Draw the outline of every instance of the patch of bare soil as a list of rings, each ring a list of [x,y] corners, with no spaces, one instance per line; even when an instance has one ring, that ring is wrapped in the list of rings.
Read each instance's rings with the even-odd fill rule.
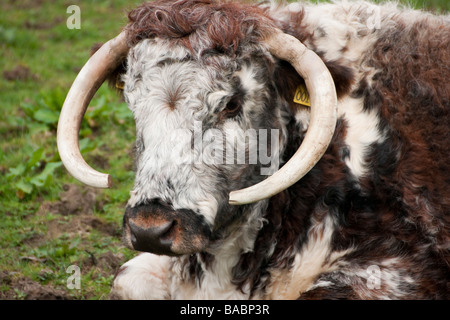
[[[38,211],[38,215],[49,213],[61,215],[62,217],[53,220],[48,223],[48,232],[46,236],[49,239],[58,237],[62,234],[79,234],[88,233],[95,229],[106,235],[113,236],[120,236],[121,231],[115,224],[106,222],[100,218],[93,215],[95,207],[100,210],[104,205],[97,199],[99,191],[93,188],[86,187],[82,187],[72,184],[64,185],[64,190],[60,195],[60,200],[55,202],[44,202]],[[70,216],[70,223],[64,216]]]
[[[66,300],[71,299],[69,295],[63,290],[48,286],[43,285],[28,278],[22,277],[16,277],[15,272],[0,271],[0,282],[9,286],[13,290],[4,291],[0,291],[0,299],[5,300],[14,300],[18,298],[29,300]]]
[[[114,274],[124,262],[124,258],[122,254],[115,254],[111,252],[107,252],[103,254],[97,256],[92,253],[88,251],[86,252],[90,255],[83,263],[83,269],[96,268],[103,276]]]
[[[8,70],[4,70],[3,72],[3,76],[6,80],[11,81],[20,81],[33,80],[35,81],[39,78],[34,74],[33,74],[29,68],[30,67],[28,67],[24,65],[18,65],[13,68],[14,69]]]
[[[45,211],[57,214],[66,215],[76,215],[81,214],[88,215],[92,215],[94,209],[98,204],[96,200],[97,199],[98,191],[93,188],[87,187],[82,188],[76,185],[72,184],[67,184],[69,185],[64,185],[63,190],[64,190],[60,195],[60,200],[56,202],[48,203],[44,203],[41,207],[39,211],[41,213]]]
[[[70,236],[76,234],[81,235],[85,233],[88,233],[95,229],[106,235],[113,236],[120,236],[120,230],[113,224],[107,223],[93,216],[85,215],[81,215],[72,218],[69,223],[61,219],[54,219],[48,223],[48,229],[47,238],[50,239],[58,238],[61,234],[66,234]]]

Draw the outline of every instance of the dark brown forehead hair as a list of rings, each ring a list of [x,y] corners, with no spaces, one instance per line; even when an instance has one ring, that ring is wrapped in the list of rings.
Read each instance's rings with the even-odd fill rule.
[[[125,28],[128,33],[128,40],[130,45],[134,45],[144,39],[156,37],[167,39],[180,43],[194,52],[199,53],[208,52],[213,50],[222,53],[234,55],[238,52],[239,46],[244,39],[246,43],[259,42],[262,38],[275,23],[268,15],[266,9],[254,4],[237,3],[232,1],[196,0],[180,0],[176,1],[159,0],[145,3],[130,12],[128,16],[129,22]]]
[[[263,6],[243,0],[239,2],[227,0],[157,0],[145,3],[130,12],[128,16],[129,21],[125,29],[128,34],[129,45],[133,46],[142,40],[157,37],[167,39],[175,43],[183,45],[193,53],[202,57],[209,53],[223,53],[233,58],[241,53],[241,49],[247,46],[257,45],[263,38],[269,34],[273,27],[277,27],[303,42],[312,36],[303,27],[302,21],[304,17],[304,10],[290,14],[288,21],[276,21],[269,16],[269,6]],[[281,62],[277,68],[275,76],[281,95],[286,97],[287,101],[291,101],[296,88],[303,80],[287,62]],[[339,97],[348,92],[353,81],[353,75],[350,69],[340,64],[336,61],[324,61],[336,83],[336,90]],[[272,67],[271,63],[267,61],[267,67]],[[297,108],[292,102],[292,108]]]

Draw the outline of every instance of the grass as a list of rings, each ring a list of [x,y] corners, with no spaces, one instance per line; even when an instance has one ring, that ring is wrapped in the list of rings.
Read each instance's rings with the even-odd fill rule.
[[[56,147],[56,128],[60,109],[68,90],[78,71],[88,58],[92,44],[114,37],[126,22],[126,11],[139,4],[141,0],[100,0],[85,2],[78,1],[4,0],[0,5],[0,116],[0,298],[15,299],[44,298],[103,299],[107,297],[114,272],[117,267],[135,254],[122,246],[120,239],[121,218],[133,183],[132,161],[130,155],[134,138],[134,124],[131,113],[113,90],[103,85],[91,103],[80,132],[80,145],[86,160],[98,170],[112,172],[114,180],[114,188],[110,190],[93,190],[83,186],[72,178],[62,166]],[[75,2],[81,8],[81,29],[67,29],[66,22],[68,16],[67,7]],[[450,11],[450,3],[446,0],[412,0],[415,6],[437,11]],[[72,274],[66,271],[70,265],[79,266],[81,273],[80,289],[69,289],[66,284]]]
[[[93,100],[80,132],[81,149],[87,160],[99,170],[114,172],[115,189],[95,192],[95,199],[89,213],[79,210],[69,214],[70,200],[62,201],[68,187],[81,193],[71,201],[85,201],[85,188],[71,177],[61,164],[56,147],[56,128],[60,110],[66,94],[78,71],[89,57],[90,48],[94,43],[104,41],[118,34],[126,21],[126,12],[140,1],[92,1],[87,4],[79,3],[81,10],[81,29],[68,29],[65,22],[69,16],[65,9],[74,1],[22,1],[2,1],[0,13],[0,94],[1,98],[0,111],[0,185],[0,297],[15,299],[30,298],[30,293],[24,291],[34,282],[37,288],[50,296],[81,299],[101,299],[108,295],[115,267],[135,254],[122,247],[120,239],[120,230],[122,215],[133,181],[130,153],[134,139],[134,122],[126,104],[122,103],[115,92],[104,85]],[[66,284],[68,278],[67,267],[72,264],[81,267],[81,290],[68,290]],[[109,265],[102,263],[109,258]]]

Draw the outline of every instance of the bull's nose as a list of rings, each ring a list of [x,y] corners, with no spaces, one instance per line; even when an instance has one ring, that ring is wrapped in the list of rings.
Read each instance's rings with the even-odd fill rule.
[[[174,221],[170,221],[166,222],[161,225],[147,228],[142,228],[135,224],[131,221],[129,221],[130,233],[130,239],[134,249],[139,251],[150,252],[157,254],[166,255],[173,255],[173,252],[171,251],[171,247],[173,240],[170,234],[171,229],[174,227],[175,223]]]

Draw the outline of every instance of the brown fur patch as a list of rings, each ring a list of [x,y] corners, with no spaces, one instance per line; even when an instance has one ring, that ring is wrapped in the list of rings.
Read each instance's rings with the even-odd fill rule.
[[[198,53],[205,52],[212,50],[229,54],[235,54],[242,40],[248,41],[252,39],[256,42],[273,23],[264,10],[260,6],[227,1],[199,0],[166,1],[158,0],[158,1],[145,3],[128,13],[129,23],[126,28],[130,43],[135,44],[144,39],[158,37],[176,41]]]
[[[373,86],[365,90],[365,108],[379,108],[383,121],[382,125],[387,128],[391,136],[385,151],[395,159],[387,159],[375,154],[370,155],[371,163],[375,174],[364,181],[365,189],[376,192],[379,198],[390,199],[382,201],[383,205],[389,206],[406,215],[407,219],[415,224],[422,236],[431,240],[437,250],[450,266],[450,256],[449,252],[450,234],[450,152],[449,144],[450,138],[449,124],[450,120],[450,25],[437,19],[423,18],[410,25],[398,20],[395,29],[387,30],[378,42],[369,63],[380,72],[374,76]],[[392,220],[387,213],[383,219]],[[387,208],[386,213],[392,211]]]

